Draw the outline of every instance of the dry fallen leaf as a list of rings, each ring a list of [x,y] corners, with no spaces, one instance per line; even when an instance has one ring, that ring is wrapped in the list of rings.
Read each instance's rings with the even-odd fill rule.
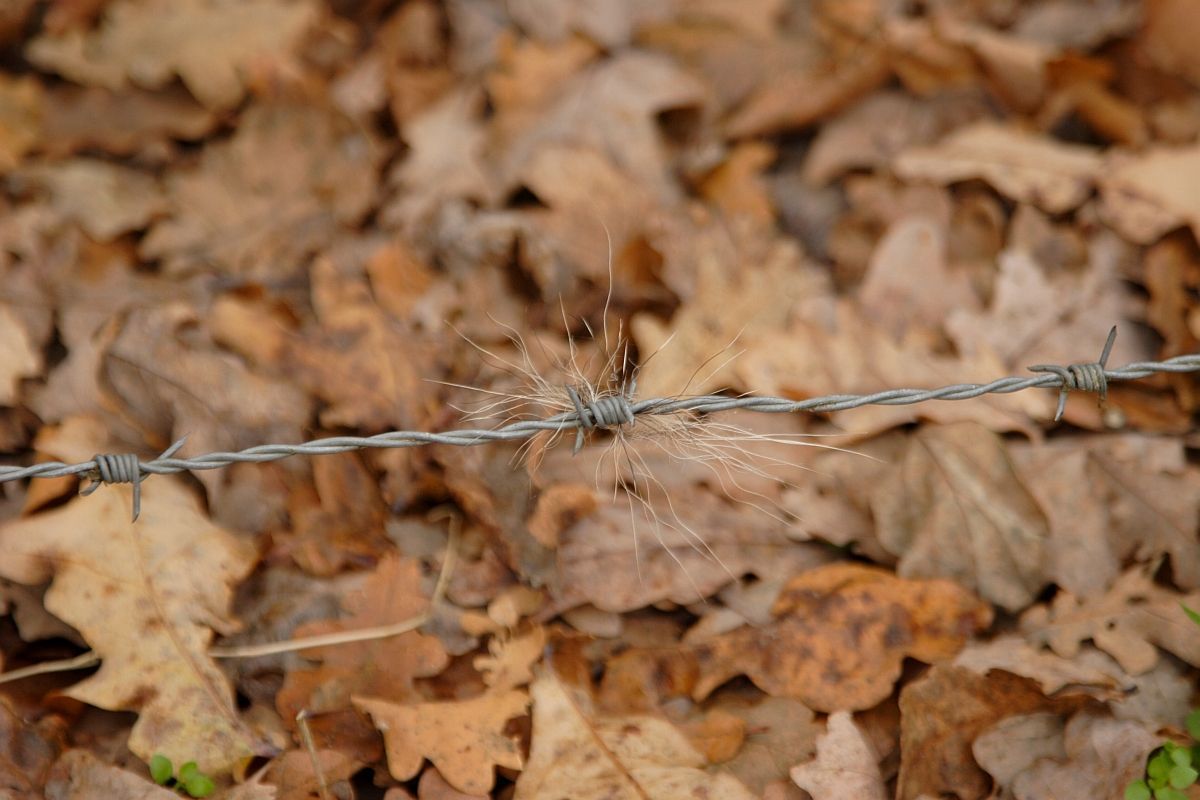
[[[1157,585],[1145,567],[1135,567],[1120,576],[1105,595],[1091,599],[1081,599],[1060,591],[1049,604],[1034,606],[1021,616],[1021,629],[1026,638],[1036,643],[1047,645],[1058,655],[1068,659],[1076,657],[1083,641],[1090,639],[1101,649],[1108,653],[1131,675],[1138,675],[1152,669],[1160,658],[1156,646],[1170,652],[1193,666],[1200,666],[1200,638],[1195,635],[1195,626],[1183,612],[1180,602],[1193,608],[1200,607],[1200,593],[1182,595]]]
[[[301,709],[319,714],[310,723],[319,742],[345,749],[348,740],[356,736],[374,740],[361,725],[330,712],[349,710],[352,695],[370,696],[384,701],[405,702],[421,699],[414,686],[415,679],[436,675],[446,667],[449,659],[439,640],[415,630],[383,639],[315,648],[304,652],[321,663],[313,669],[289,671],[275,698],[282,717],[291,721]],[[341,602],[349,618],[306,624],[295,631],[297,637],[321,635],[405,622],[425,612],[429,602],[420,592],[420,569],[416,560],[386,557],[360,588]]]
[[[397,780],[404,781],[414,778],[427,757],[451,785],[467,794],[486,794],[494,784],[493,766],[521,770],[522,764],[521,753],[515,740],[503,732],[507,721],[524,713],[529,701],[528,695],[519,689],[498,693],[490,693],[468,700],[407,705],[361,696],[353,697],[355,705],[370,715],[376,726],[384,735],[389,771]]]
[[[1105,592],[1130,560],[1144,563],[1168,554],[1176,585],[1186,590],[1200,589],[1200,553],[1195,544],[1195,525],[1200,516],[1200,473],[1188,466],[1182,443],[1178,439],[1132,435],[1105,435],[1041,445],[1018,444],[1010,449],[1018,474],[1048,516],[1047,573],[1058,586],[1079,597],[1094,598]]]
[[[885,800],[888,796],[878,764],[878,757],[869,741],[855,724],[851,715],[845,711],[837,711],[829,716],[827,732],[816,739],[816,760],[791,768],[791,778],[796,784],[813,796],[814,800]]]
[[[5,75],[0,77],[0,144],[0,173],[6,173],[16,167],[24,155],[37,144],[41,136],[41,115],[43,99],[43,86],[30,76],[12,77]]]
[[[514,800],[556,800],[565,796],[580,800],[662,800],[706,794],[730,800],[752,800],[753,796],[740,782],[726,773],[711,774],[704,770],[705,759],[672,724],[655,716],[596,717],[589,701],[552,674],[544,671],[531,686],[533,706],[533,728],[529,760],[517,781]]]
[[[145,761],[158,752],[181,764],[195,759],[204,771],[224,772],[250,757],[270,752],[240,721],[229,680],[205,653],[215,630],[230,634],[238,629],[230,614],[233,586],[252,570],[256,560],[252,546],[208,521],[194,495],[176,477],[156,477],[144,492],[139,522],[131,524],[129,487],[107,487],[93,496],[74,500],[64,507],[0,526],[0,574],[28,585],[53,580],[45,601],[48,610],[77,628],[103,661],[100,671],[65,690],[66,695],[105,709],[134,711],[140,714],[129,739],[129,748]]]
[[[131,82],[146,88],[161,88],[178,75],[198,99],[214,110],[234,107],[243,98],[245,71],[257,61],[270,59],[286,64],[305,33],[315,25],[319,16],[316,4],[310,0],[157,0],[141,3],[123,0],[109,5],[99,29],[93,32],[77,26],[57,35],[46,34],[30,42],[25,53],[33,63],[83,84],[119,89]]]
[[[168,272],[178,273],[204,268],[276,280],[299,269],[305,255],[324,247],[341,227],[359,222],[373,202],[381,149],[367,132],[329,110],[312,105],[254,105],[244,114],[232,139],[209,141],[195,167],[172,170],[165,179],[169,208],[168,216],[154,226],[139,246],[143,259],[162,259]]]
[[[1078,712],[1067,724],[1064,733],[1065,759],[1042,759],[1014,778],[1011,785],[1015,800],[1035,800],[1052,797],[1083,797],[1107,800],[1122,800],[1128,783],[1144,776],[1148,755],[1163,743],[1160,736],[1143,724],[1127,720],[1112,719],[1099,710]]]
[[[1090,698],[1083,695],[1053,699],[1046,698],[1033,681],[996,669],[984,677],[961,666],[936,665],[920,679],[906,686],[900,693],[901,731],[901,762],[896,797],[900,800],[915,800],[922,796],[954,795],[962,800],[982,800],[990,791],[990,780],[972,757],[971,747],[978,736],[998,722],[1008,717],[1043,711],[1063,713],[1086,705]]]
[[[973,632],[985,628],[991,621],[991,609],[956,584],[942,580],[910,580],[898,578],[881,569],[840,562],[800,574],[786,585],[772,609],[777,621],[763,628],[744,627],[697,644],[694,649],[701,673],[692,694],[701,699],[735,675],[744,674],[771,695],[792,697],[819,711],[870,709],[891,694],[906,656],[929,664],[952,657]]]
[[[878,486],[871,499],[880,543],[900,559],[896,572],[902,576],[952,578],[1012,612],[1028,606],[1047,580],[1044,556],[1049,529],[1046,516],[1016,474],[1002,439],[974,422],[953,425],[924,427],[911,438],[904,459]]]
[[[63,754],[55,764],[48,776],[45,789],[45,797],[49,800],[88,800],[92,798],[102,797],[114,800],[178,800],[179,795],[165,787],[157,785],[129,771],[105,763],[90,751],[83,749],[72,749]]]
[[[1180,148],[1156,148],[1137,154],[1115,154],[1100,177],[1101,212],[1105,219],[1124,236],[1139,244],[1150,244],[1171,229],[1188,224],[1195,235],[1200,235],[1200,203],[1192,189],[1200,178],[1200,146],[1194,145]]]
[[[795,248],[781,243],[766,264],[741,268],[729,254],[716,249],[696,253],[700,261],[692,266],[695,292],[667,324],[648,314],[633,317],[631,331],[640,351],[647,354],[661,352],[661,356],[647,362],[638,377],[638,393],[647,397],[681,394],[703,394],[737,384],[735,355],[762,334],[776,330],[828,298],[828,282],[819,272],[803,262]]]
[[[0,351],[0,406],[13,406],[17,402],[20,383],[23,378],[34,377],[42,373],[43,363],[41,353],[22,323],[6,305],[0,304],[0,338],[5,344]]]
[[[79,158],[67,161],[30,167],[20,171],[21,176],[47,191],[55,208],[64,218],[78,223],[89,236],[99,241],[108,241],[127,232],[144,229],[154,217],[166,210],[166,203],[157,180],[147,173],[96,159]]]
[[[800,320],[781,331],[768,332],[749,344],[748,351],[733,366],[742,383],[759,393],[801,399],[826,395],[867,394],[899,387],[911,388],[934,387],[966,381],[983,383],[1003,373],[1003,365],[994,357],[983,353],[969,360],[936,353],[919,340],[898,341],[845,301],[837,305],[835,325]],[[855,437],[866,437],[922,418],[947,423],[974,421],[995,430],[1033,431],[1032,419],[1047,415],[1048,398],[1032,394],[984,396],[968,403],[934,403],[894,406],[869,406],[831,413],[839,427]]]
[[[982,122],[955,131],[936,145],[914,148],[900,154],[893,164],[897,172],[905,180],[925,180],[946,184],[977,178],[985,180],[1010,199],[1033,204],[1051,213],[1067,212],[1079,206],[1092,190],[1095,180],[1103,174],[1103,160],[1094,148],[1064,143],[989,122]]]
[[[811,709],[799,702],[788,698],[767,697],[752,706],[737,705],[719,706],[744,721],[745,737],[739,750],[734,757],[722,763],[722,767],[740,780],[756,794],[762,794],[766,787],[773,782],[789,779],[789,771],[795,765],[811,760],[816,752],[816,739],[821,730]]]
[[[605,611],[628,611],[664,600],[685,604],[707,597],[751,569],[763,578],[782,577],[832,561],[835,555],[818,544],[794,541],[780,523],[763,513],[748,513],[744,508],[732,507],[703,488],[691,487],[686,502],[675,496],[670,507],[658,500],[654,511],[664,521],[657,527],[654,521],[642,518],[640,508],[631,519],[629,508],[610,503],[565,531],[557,551],[556,604],[566,609],[587,602]],[[696,542],[695,535],[702,536],[703,544]]]

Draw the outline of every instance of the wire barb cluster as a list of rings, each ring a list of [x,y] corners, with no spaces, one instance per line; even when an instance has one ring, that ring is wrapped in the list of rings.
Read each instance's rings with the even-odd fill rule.
[[[1103,403],[1110,382],[1134,380],[1161,373],[1188,373],[1200,371],[1200,353],[1177,356],[1163,361],[1136,362],[1109,371],[1106,365],[1117,331],[1112,329],[1099,361],[1066,365],[1037,365],[1029,368],[1035,376],[1002,378],[985,384],[958,384],[932,389],[894,389],[866,395],[833,395],[798,401],[778,397],[713,395],[635,400],[624,394],[605,395],[585,404],[574,387],[564,387],[574,409],[545,419],[520,421],[493,429],[467,429],[443,432],[393,431],[367,437],[353,436],[330,437],[299,444],[265,444],[234,452],[218,452],[186,458],[174,457],[184,440],[179,440],[154,460],[141,461],[133,454],[97,455],[90,461],[73,464],[45,462],[23,467],[0,466],[0,483],[24,479],[81,476],[92,481],[82,494],[89,494],[102,484],[124,482],[134,484],[134,520],[140,510],[140,485],[145,476],[224,468],[232,464],[269,462],[296,455],[325,455],[371,448],[401,448],[433,445],[474,446],[492,442],[526,440],[543,431],[576,430],[575,452],[581,448],[587,431],[633,424],[638,415],[654,416],[688,412],[706,414],[738,409],[762,413],[834,412],[869,405],[908,405],[934,400],[965,400],[989,394],[1008,394],[1032,388],[1057,388],[1060,394],[1055,420],[1061,419],[1068,393],[1073,390],[1095,392]]]

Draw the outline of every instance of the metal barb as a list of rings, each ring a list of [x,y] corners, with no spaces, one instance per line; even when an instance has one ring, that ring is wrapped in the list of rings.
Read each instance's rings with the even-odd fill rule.
[[[583,446],[586,431],[602,428],[611,428],[626,424],[632,425],[635,420],[635,412],[628,397],[624,395],[603,395],[585,405],[574,387],[566,385],[565,389],[575,409],[576,438],[572,454],[577,454]]]
[[[91,482],[79,493],[83,496],[88,496],[104,484],[127,483],[132,484],[133,507],[132,512],[132,521],[136,522],[140,514],[140,488],[144,476],[150,473],[140,461],[136,454],[124,453],[120,454],[96,454],[92,460],[94,466],[83,475]],[[160,454],[159,459],[170,458],[180,449],[186,440],[184,436]]]
[[[1036,365],[1026,368],[1032,372],[1051,373],[1059,378],[1061,382],[1058,404],[1054,418],[1055,423],[1060,421],[1064,413],[1068,395],[1071,390],[1077,390],[1097,393],[1099,406],[1103,409],[1107,399],[1107,385],[1106,365],[1117,335],[1117,327],[1113,326],[1110,331],[1099,361],[1071,364],[1065,367],[1058,365]]]

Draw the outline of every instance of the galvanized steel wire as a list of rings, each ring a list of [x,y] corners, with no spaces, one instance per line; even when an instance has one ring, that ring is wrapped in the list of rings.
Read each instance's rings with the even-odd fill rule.
[[[1200,354],[1188,354],[1160,361],[1136,362],[1110,370],[1097,361],[1060,367],[1031,376],[1006,377],[984,384],[956,384],[933,389],[895,389],[868,394],[832,395],[797,401],[779,397],[713,395],[633,400],[623,398],[609,406],[592,404],[540,420],[519,421],[494,429],[464,429],[441,432],[392,431],[370,436],[334,436],[297,444],[265,444],[234,452],[216,452],[190,457],[174,457],[178,444],[158,458],[138,462],[136,471],[130,461],[114,472],[112,456],[99,456],[81,463],[44,462],[22,467],[0,465],[0,483],[30,478],[84,476],[95,483],[114,482],[138,483],[145,476],[222,468],[237,463],[263,463],[297,455],[324,455],[373,448],[405,448],[431,445],[474,446],[494,442],[527,440],[542,431],[584,430],[625,424],[639,416],[656,416],[687,412],[707,414],[738,409],[762,413],[834,412],[870,405],[898,406],[937,400],[966,400],[990,394],[1007,394],[1034,388],[1103,391],[1109,382],[1134,380],[1162,373],[1188,373],[1200,371]],[[1085,374],[1088,380],[1075,380]]]

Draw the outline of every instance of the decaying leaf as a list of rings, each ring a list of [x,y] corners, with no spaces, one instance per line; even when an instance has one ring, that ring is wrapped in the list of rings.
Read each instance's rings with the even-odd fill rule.
[[[956,584],[943,580],[910,580],[896,577],[883,570],[841,562],[802,573],[787,583],[772,609],[777,621],[765,628],[742,628],[695,645],[701,675],[692,693],[701,698],[735,675],[744,674],[771,695],[792,697],[819,711],[869,709],[891,694],[906,656],[931,664],[952,657],[972,633],[990,623],[991,609]]]
[[[980,734],[1004,718],[1042,711],[1065,713],[1085,705],[1089,699],[1083,695],[1049,699],[1037,687],[1034,681],[997,669],[984,676],[962,667],[942,664],[935,666],[919,680],[905,687],[900,694],[901,728],[901,762],[896,796],[900,800],[915,800],[922,796],[954,795],[964,800],[982,800],[990,791],[990,780],[971,755],[971,746]]]
[[[666,800],[705,793],[730,800],[750,800],[753,796],[740,782],[725,772],[713,775],[704,771],[705,759],[674,726],[662,718],[651,716],[595,717],[589,700],[571,689],[551,673],[543,672],[530,688],[533,704],[533,728],[530,757],[516,784],[515,800],[552,800],[568,796],[580,800]]]
[[[317,5],[309,0],[188,0],[184,2],[161,0],[145,3],[123,0],[110,5],[99,29],[91,32],[76,26],[58,35],[43,35],[30,43],[26,52],[32,62],[81,83],[119,89],[131,82],[146,88],[160,88],[178,75],[198,99],[211,108],[224,109],[234,106],[244,95],[244,72],[259,60],[288,61],[301,38],[318,20]]]
[[[813,796],[814,800],[885,800],[888,796],[878,765],[878,758],[871,744],[854,723],[852,716],[847,711],[837,711],[829,716],[827,732],[816,739],[816,760],[794,767],[791,771],[791,778],[799,786]]]
[[[106,709],[135,711],[139,714],[128,747],[145,760],[160,752],[180,764],[195,759],[205,771],[228,771],[241,761],[270,750],[240,721],[229,680],[205,653],[215,631],[236,632],[237,624],[230,616],[233,586],[250,572],[257,560],[249,544],[208,521],[194,495],[177,478],[161,477],[144,494],[139,522],[130,523],[130,488],[107,487],[93,496],[72,501],[64,507],[0,526],[0,574],[28,585],[53,580],[45,601],[48,610],[77,628],[103,661],[100,671],[65,690],[66,695]]]
[[[901,154],[893,164],[898,174],[909,180],[927,180],[944,184],[976,178],[984,180],[1011,199],[1032,204],[1052,213],[1061,213],[1077,207],[1091,193],[1095,181],[1102,173],[1103,160],[1094,148],[1063,143],[989,122],[983,122],[955,131],[936,145],[914,148]]]
[[[354,697],[354,705],[369,714],[384,736],[389,770],[396,779],[403,781],[414,778],[427,757],[449,783],[460,791],[470,794],[484,794],[493,787],[493,766],[521,770],[522,760],[517,743],[503,731],[508,720],[523,714],[529,702],[528,694],[519,690],[509,690],[460,701],[407,705],[366,697]]]
[[[1104,595],[1090,600],[1078,598],[1062,591],[1047,605],[1034,606],[1021,617],[1022,633],[1032,641],[1046,645],[1063,658],[1074,658],[1079,652],[1082,642],[1089,639],[1115,659],[1131,675],[1141,674],[1154,667],[1159,657],[1157,648],[1162,648],[1194,666],[1200,665],[1200,637],[1196,636],[1195,626],[1183,612],[1180,602],[1194,608],[1200,605],[1200,593],[1182,595],[1157,585],[1144,567],[1135,567],[1121,575]]]
[[[979,592],[981,596],[1012,611],[1027,607],[1047,580],[1044,557],[1049,528],[1046,516],[1017,476],[1001,438],[975,423],[964,423],[923,428],[913,437],[902,461],[871,496],[881,544],[900,558],[898,574],[908,577],[950,577]]]

